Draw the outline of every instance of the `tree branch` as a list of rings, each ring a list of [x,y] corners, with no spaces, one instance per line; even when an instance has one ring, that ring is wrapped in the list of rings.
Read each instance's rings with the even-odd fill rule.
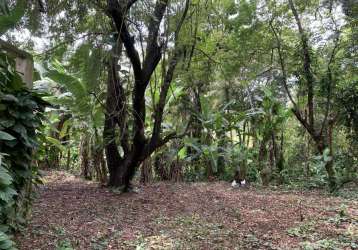
[[[162,55],[161,48],[158,44],[158,37],[160,28],[160,24],[163,18],[166,9],[168,4],[168,0],[157,0],[154,11],[153,15],[151,17],[148,28],[148,33],[147,44],[146,55],[143,62],[143,85],[147,85],[153,72],[158,64],[160,60]]]
[[[307,83],[307,89],[308,107],[309,125],[312,131],[313,129],[314,131],[314,107],[313,103],[314,95],[314,79],[311,68],[311,60],[308,43],[308,39],[305,31],[302,26],[298,13],[294,5],[292,0],[289,0],[289,5],[291,9],[297,24],[300,36],[304,61],[304,72]]]
[[[142,79],[138,79],[142,75],[142,71],[140,59],[139,54],[135,47],[135,42],[133,37],[129,33],[127,24],[125,20],[125,16],[129,9],[123,10],[119,4],[117,0],[108,0],[107,5],[107,11],[109,15],[113,20],[115,24],[116,28],[120,35],[120,38],[124,45],[125,46],[127,55],[131,62],[135,76],[137,81]]]
[[[330,57],[327,67],[327,72],[328,88],[328,93],[327,97],[325,114],[324,118],[320,131],[320,135],[322,135],[324,128],[326,125],[327,119],[329,114],[330,106],[332,91],[332,80],[333,82],[332,75],[331,64],[333,63],[335,54],[336,54],[336,51],[339,45],[339,34],[337,34],[337,36],[335,39],[335,43],[332,51]]]
[[[132,6],[133,4],[137,2],[137,0],[130,0],[127,2],[126,9],[129,10]]]
[[[269,24],[271,29],[272,30],[276,40],[277,44],[277,48],[279,59],[279,61],[282,73],[283,80],[282,81],[283,85],[288,96],[296,111],[297,110],[299,113],[299,109],[291,94],[287,84],[287,71],[286,71],[284,58],[282,52],[281,41],[275,29],[272,24],[272,19]]]
[[[161,130],[161,126],[163,118],[164,109],[169,88],[171,84],[174,74],[175,69],[179,61],[182,54],[182,50],[179,46],[179,41],[178,39],[180,31],[187,15],[190,3],[190,0],[186,0],[184,11],[180,20],[176,28],[175,34],[175,46],[172,58],[170,59],[168,69],[165,75],[163,83],[161,87],[159,102],[155,110],[154,124],[152,136],[150,142],[150,148],[156,147],[157,142],[159,138]]]

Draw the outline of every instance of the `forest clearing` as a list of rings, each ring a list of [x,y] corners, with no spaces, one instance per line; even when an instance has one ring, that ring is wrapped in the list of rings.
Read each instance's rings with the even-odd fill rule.
[[[358,249],[358,13],[357,0],[0,0],[0,250],[16,250],[195,249],[293,249],[314,250]]]
[[[196,183],[157,183],[141,186],[137,193],[122,194],[103,188],[98,188],[98,184],[82,180],[64,172],[51,172],[45,177],[46,185],[40,189],[39,197],[33,206],[33,217],[28,228],[17,238],[20,249],[224,249],[297,249],[305,247],[305,249],[354,249],[358,247],[358,203],[356,197],[344,198],[334,197],[314,191],[302,192],[249,188],[233,189],[228,182]],[[351,189],[351,195],[356,195]]]

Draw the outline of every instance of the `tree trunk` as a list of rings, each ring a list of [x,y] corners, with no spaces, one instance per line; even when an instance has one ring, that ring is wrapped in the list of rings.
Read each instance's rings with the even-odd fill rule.
[[[105,150],[107,165],[110,176],[108,184],[110,186],[115,186],[118,184],[118,180],[116,180],[116,176],[118,176],[117,172],[119,171],[118,165],[122,160],[119,153],[115,139],[115,124],[112,117],[111,116],[106,114],[103,135],[103,139],[105,147]],[[107,101],[106,105],[108,108],[108,98],[107,96]],[[108,92],[108,96],[109,95],[110,92]]]
[[[310,52],[308,32],[304,31],[300,17],[293,0],[289,0],[288,3],[296,22],[299,34],[302,49],[301,50],[303,57],[303,72],[302,76],[306,79],[306,83],[308,114],[300,109],[298,105],[293,99],[288,87],[287,82],[288,75],[285,66],[285,59],[282,52],[281,40],[278,34],[271,24],[270,25],[275,37],[276,37],[279,60],[283,76],[283,85],[288,96],[293,106],[292,110],[297,119],[310,135],[315,142],[317,149],[322,155],[326,147],[330,148],[331,142],[325,141],[331,132],[329,132],[333,127],[333,123],[328,126],[330,127],[326,133],[321,133],[328,128],[326,128],[326,119],[330,112],[330,92],[327,97],[327,103],[325,113],[325,117],[321,125],[321,129],[318,129],[314,119],[315,112],[314,105],[314,91],[316,82],[318,82],[315,75],[313,74],[314,70],[312,68],[312,61]],[[329,154],[332,158],[330,161],[325,162],[325,168],[327,172],[329,181],[329,186],[332,192],[337,188],[337,182],[333,163],[333,155],[331,151]],[[331,88],[332,80],[330,65],[332,61],[330,59],[327,72],[329,88]],[[332,59],[334,55],[332,52]]]
[[[224,155],[225,151],[224,150],[224,146],[225,146],[227,142],[225,132],[223,132],[219,134],[218,152],[217,165],[217,175],[218,177],[222,176],[225,172],[225,167],[226,163]]]
[[[140,179],[141,183],[146,184],[151,182],[152,180],[152,171],[151,158],[149,157],[142,163],[141,168],[141,177]]]
[[[331,192],[335,191],[338,185],[337,184],[336,173],[335,173],[333,157],[332,146],[332,141],[328,138],[323,137],[325,136],[321,136],[315,139],[317,149],[320,154],[323,155],[325,150],[325,149],[329,149],[329,152],[328,157],[331,158],[324,162],[325,164],[324,166],[326,170],[328,177],[329,187]],[[331,129],[329,129],[328,133],[328,137],[330,137],[332,132],[331,133]]]
[[[85,179],[91,179],[92,177],[92,175],[90,165],[89,146],[89,142],[88,137],[85,133],[84,135],[82,135],[80,143],[80,163],[82,175]]]
[[[107,174],[106,172],[103,154],[103,149],[101,148],[95,148],[95,146],[93,146],[92,149],[92,164],[96,173],[96,180],[100,182],[101,183],[106,183],[107,181]]]
[[[283,165],[285,164],[284,159],[284,135],[282,130],[281,134],[280,145],[278,154],[277,165],[277,169],[279,176],[279,182],[282,184],[284,180],[283,171],[285,166]]]
[[[103,184],[108,182],[107,173],[108,173],[107,170],[106,161],[105,161],[103,149],[102,150],[101,154],[102,154],[100,161],[101,171],[103,175],[103,182],[104,180]]]
[[[200,83],[199,81],[198,86],[192,88],[191,94],[191,99],[192,107],[195,113],[195,115],[192,114],[190,120],[191,118],[191,127],[190,136],[196,140],[198,144],[202,144],[202,134],[203,126],[202,122],[199,118],[202,114],[202,106],[200,98],[201,88],[201,81]],[[200,158],[196,158],[191,161],[191,165],[194,166],[194,169],[197,174],[200,170]],[[188,147],[188,148],[187,152],[189,157],[193,157],[197,153],[192,147]]]
[[[130,164],[128,151],[129,149],[127,141],[128,135],[126,120],[126,106],[125,104],[126,98],[123,87],[118,75],[119,68],[118,63],[118,59],[121,53],[122,45],[119,41],[116,46],[113,47],[110,59],[108,65],[107,93],[106,102],[106,110],[103,135],[103,139],[109,176],[108,185],[116,187],[124,187],[126,182],[124,177],[128,170]],[[120,130],[120,142],[126,159],[122,158],[119,152],[116,137],[117,124]]]
[[[128,139],[128,128],[125,118],[127,112],[125,95],[122,84],[119,80],[117,62],[119,53],[112,53],[108,81],[108,87],[106,104],[107,110],[105,126],[106,135],[110,135],[106,139],[106,152],[110,176],[109,185],[119,187],[124,185],[124,191],[130,190],[130,182],[141,163],[148,157],[158,148],[164,145],[170,140],[176,137],[175,132],[161,139],[161,129],[167,94],[173,77],[175,68],[181,56],[182,49],[178,47],[178,35],[188,11],[190,0],[186,1],[184,11],[182,17],[178,23],[174,36],[174,50],[170,58],[163,82],[160,89],[159,101],[155,108],[152,135],[150,139],[146,138],[145,132],[146,118],[146,110],[145,93],[152,75],[156,68],[162,57],[163,51],[162,45],[158,44],[160,29],[160,25],[170,1],[166,0],[158,0],[155,4],[153,15],[149,15],[149,23],[147,27],[148,35],[146,41],[146,49],[143,60],[141,60],[127,22],[127,16],[132,5],[136,1],[131,1],[127,4],[114,0],[107,0],[107,13],[113,21],[117,31],[119,40],[125,47],[127,56],[131,63],[133,71],[134,83],[132,94],[132,105],[131,109],[133,121],[131,130],[132,136],[131,147],[129,147]],[[118,123],[120,130],[120,143],[124,153],[123,157],[119,154],[115,138],[115,123]]]
[[[68,171],[70,170],[71,158],[71,149],[72,148],[68,147],[67,152],[66,168],[67,172]]]
[[[164,164],[165,160],[164,158],[163,160],[163,154],[160,154],[156,153],[154,159],[154,168],[156,173],[159,177],[161,181],[167,181],[170,179],[168,171]]]
[[[179,160],[177,156],[177,159],[174,161],[172,163],[170,167],[170,180],[176,182],[182,181],[183,180],[182,165]]]
[[[260,174],[262,182],[263,185],[266,186],[268,185],[270,180],[271,174],[271,170],[266,161],[267,155],[267,151],[266,144],[269,138],[268,136],[264,136],[264,137],[260,144],[259,154],[258,158],[259,164]]]

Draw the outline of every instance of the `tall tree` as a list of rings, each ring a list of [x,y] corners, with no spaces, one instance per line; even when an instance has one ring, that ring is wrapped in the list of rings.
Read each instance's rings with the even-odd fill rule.
[[[328,177],[330,189],[335,190],[337,186],[337,182],[333,159],[332,140],[333,129],[336,122],[337,114],[333,108],[333,92],[337,83],[337,78],[335,68],[337,54],[340,49],[340,31],[334,19],[334,15],[330,15],[333,25],[332,33],[334,33],[328,47],[328,52],[324,59],[328,62],[324,64],[313,58],[318,56],[318,51],[311,45],[310,34],[303,25],[302,18],[294,2],[289,0],[288,6],[293,16],[297,29],[299,41],[299,50],[297,51],[299,55],[300,68],[296,68],[293,75],[289,71],[285,56],[283,40],[279,33],[272,23],[271,19],[270,26],[276,40],[276,48],[278,56],[278,62],[280,66],[282,74],[282,83],[289,99],[293,106],[292,111],[297,119],[314,141],[317,149],[320,154],[325,156],[324,162]],[[302,108],[302,101],[294,99],[288,82],[292,76],[296,77],[300,83],[301,89],[297,95],[305,100],[306,106]],[[320,70],[315,67],[317,64],[325,70]],[[319,92],[319,87],[323,85],[325,85],[320,88],[325,90]]]
[[[130,182],[134,175],[140,164],[158,148],[162,146],[170,140],[177,137],[176,133],[171,133],[163,137],[161,132],[162,128],[163,114],[169,88],[173,78],[175,69],[179,61],[182,54],[182,50],[179,43],[179,34],[188,12],[190,1],[186,1],[182,14],[174,31],[174,43],[167,66],[165,76],[162,83],[158,102],[155,106],[153,127],[151,136],[148,139],[145,133],[146,125],[146,111],[145,94],[151,78],[159,63],[163,55],[165,47],[164,43],[159,41],[161,29],[161,24],[167,10],[169,4],[169,0],[158,0],[155,4],[153,12],[149,16],[149,20],[146,30],[148,34],[145,41],[146,47],[142,61],[139,52],[136,46],[136,41],[129,27],[130,21],[130,10],[137,1],[133,0],[127,1],[107,0],[107,14],[112,19],[118,33],[118,42],[123,44],[127,56],[131,63],[134,80],[132,94],[132,107],[133,124],[126,123],[126,119],[117,119],[118,126],[122,128],[120,144],[123,150],[123,156],[120,155],[116,146],[116,141],[112,139],[106,149],[107,159],[110,173],[109,186],[123,187],[126,192],[130,187]],[[123,110],[125,100],[120,93],[122,83],[116,74],[117,70],[110,70],[108,79],[113,82],[112,86],[119,89],[117,97],[121,103],[118,108]],[[106,124],[107,128],[112,129],[114,124]],[[125,129],[128,125],[132,125],[130,129]],[[109,145],[112,150],[107,150]]]

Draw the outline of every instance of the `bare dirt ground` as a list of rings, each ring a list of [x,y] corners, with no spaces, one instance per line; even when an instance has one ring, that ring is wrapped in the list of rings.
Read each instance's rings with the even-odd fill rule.
[[[91,182],[85,181],[66,173],[57,171],[47,173],[44,186],[39,189],[39,196],[34,203],[31,220],[24,232],[16,237],[19,249],[50,249],[61,250],[68,249],[187,249],[356,249],[358,245],[358,201],[329,196],[315,192],[290,192],[251,188],[245,189],[232,189],[229,183],[222,182],[204,183],[156,183],[140,187],[139,193],[120,194]]]

